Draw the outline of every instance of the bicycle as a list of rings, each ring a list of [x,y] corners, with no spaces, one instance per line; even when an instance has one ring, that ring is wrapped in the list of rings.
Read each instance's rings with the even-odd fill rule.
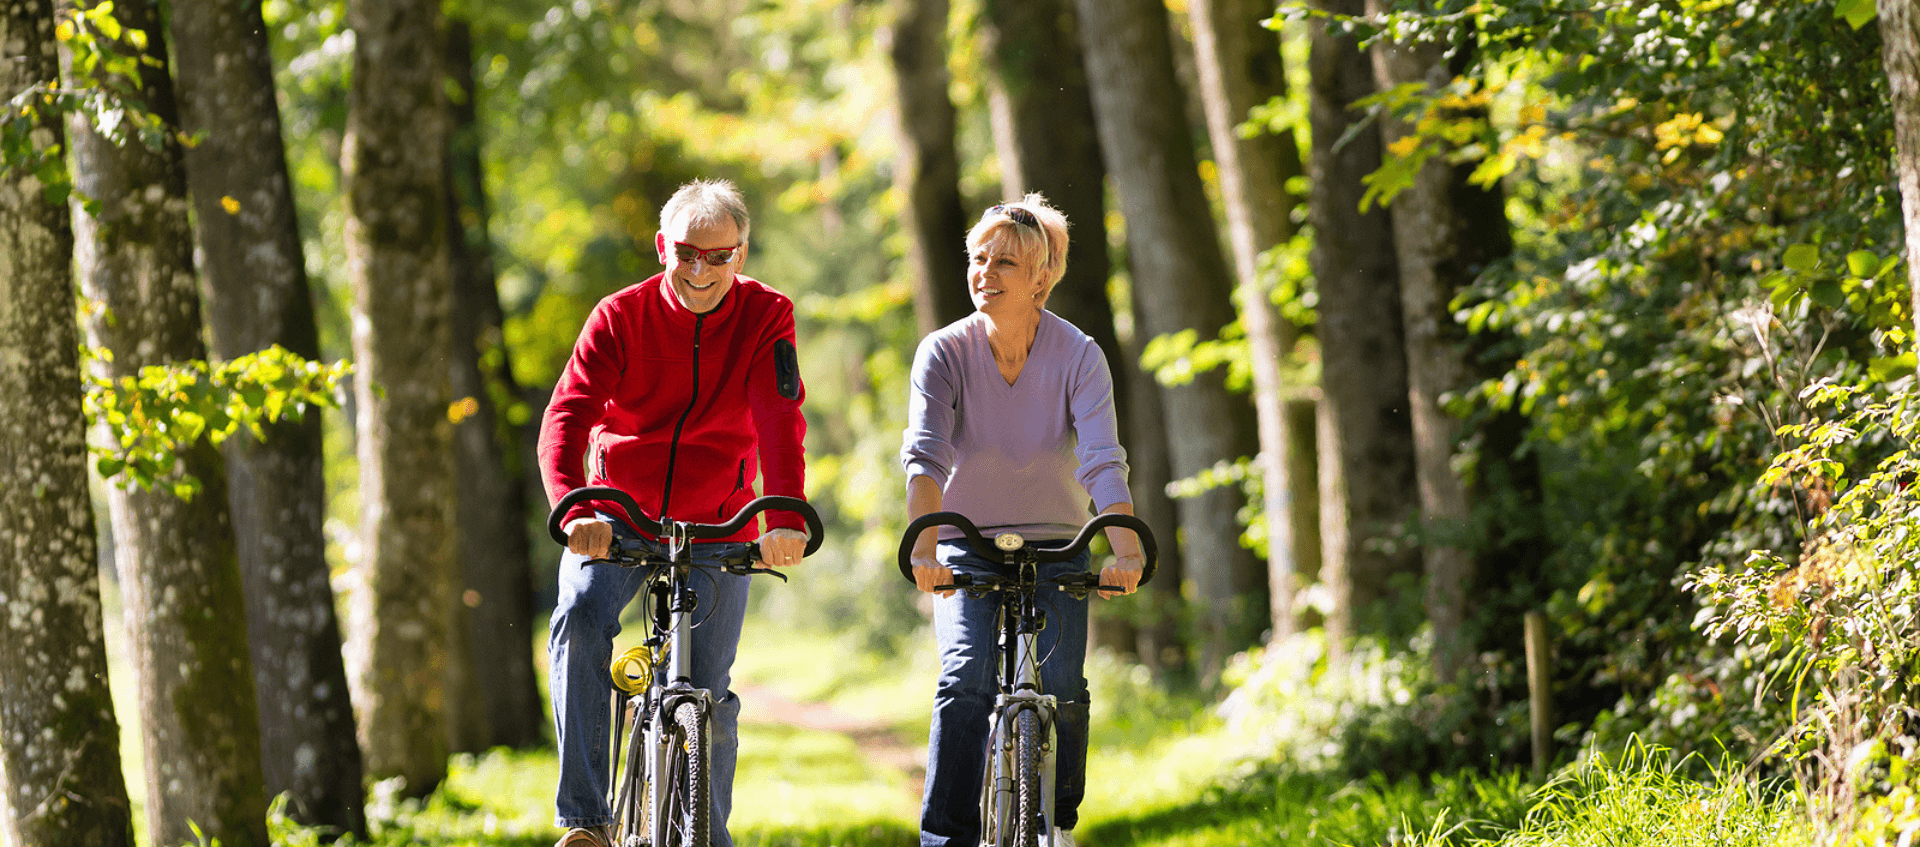
[[[614,684],[606,796],[614,817],[614,847],[707,847],[711,842],[710,720],[713,694],[690,683],[695,623],[690,616],[698,605],[692,582],[693,571],[709,567],[692,561],[692,539],[731,537],[761,512],[775,508],[800,514],[810,534],[803,556],[817,552],[824,536],[820,519],[810,504],[793,497],[765,496],[754,499],[724,524],[700,524],[648,517],[625,491],[609,487],[588,487],[573,490],[559,500],[548,518],[549,534],[564,547],[568,540],[560,524],[572,506],[589,500],[620,506],[632,525],[668,547],[663,559],[641,539],[615,537],[607,557],[593,562],[652,569],[642,593],[648,598],[648,636],[643,644],[616,657],[609,668]],[[738,553],[723,558],[717,569],[736,575],[770,574],[785,582],[786,575],[759,565],[758,545],[745,544]]]
[[[985,574],[954,573],[953,583],[934,587],[935,591],[959,590],[976,599],[995,594],[999,607],[999,637],[996,644],[997,692],[990,719],[985,776],[981,790],[981,832],[984,844],[993,847],[1051,847],[1054,828],[1054,728],[1059,702],[1041,689],[1039,666],[1046,659],[1038,654],[1038,633],[1046,624],[1036,604],[1039,590],[1055,587],[1080,600],[1097,591],[1119,591],[1118,587],[1100,585],[1098,573],[1081,572],[1044,580],[1037,577],[1041,563],[1070,560],[1079,556],[1103,527],[1120,526],[1137,533],[1146,562],[1138,585],[1144,586],[1153,574],[1158,552],[1148,525],[1131,515],[1102,514],[1089,521],[1065,547],[1042,549],[1013,532],[998,533],[990,546],[972,521],[957,512],[939,511],[915,519],[905,531],[898,553],[899,568],[908,582],[915,582],[910,559],[913,545],[923,531],[940,525],[958,528],[974,552],[1008,571]]]

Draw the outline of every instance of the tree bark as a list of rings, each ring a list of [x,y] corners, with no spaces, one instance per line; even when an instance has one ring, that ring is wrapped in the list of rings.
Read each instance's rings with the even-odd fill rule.
[[[351,0],[347,20],[356,37],[343,168],[349,212],[345,228],[350,282],[355,296],[353,338],[363,542],[351,599],[349,665],[367,770],[373,778],[403,777],[405,796],[426,796],[446,777],[448,744],[446,688],[449,607],[455,601],[448,322],[451,295],[446,224],[445,152],[448,122],[441,87],[438,0]]]
[[[1158,0],[1077,0],[1101,147],[1115,182],[1127,223],[1131,278],[1145,338],[1192,330],[1201,339],[1214,339],[1233,318],[1231,274],[1221,250],[1183,115],[1186,100],[1175,76],[1166,9]],[[1178,501],[1187,572],[1203,605],[1201,675],[1211,680],[1231,653],[1253,644],[1265,624],[1267,603],[1265,569],[1239,542],[1241,530],[1236,517],[1245,497],[1230,485]],[[1190,478],[1220,463],[1253,454],[1258,448],[1253,411],[1226,390],[1224,373],[1212,372],[1165,390],[1165,411],[1173,473]]]
[[[1381,608],[1395,577],[1419,573],[1418,552],[1403,544],[1382,545],[1418,513],[1398,279],[1391,222],[1384,209],[1361,212],[1362,178],[1379,168],[1382,146],[1378,132],[1366,127],[1346,138],[1353,126],[1367,117],[1352,104],[1377,90],[1367,57],[1352,38],[1331,36],[1317,20],[1312,27],[1310,54],[1310,111],[1311,131],[1309,219],[1316,233],[1311,261],[1319,292],[1317,334],[1323,355],[1319,420],[1322,578],[1334,597],[1327,625],[1330,644],[1340,650],[1357,634],[1384,634],[1385,618]],[[1363,13],[1362,0],[1313,0],[1314,11],[1355,16]]]
[[[1902,204],[1910,298],[1914,308],[1915,338],[1920,340],[1920,5],[1914,0],[1877,0],[1878,23],[1882,41],[1882,61],[1888,78],[1890,98],[1895,120],[1895,154]]]
[[[1292,214],[1299,200],[1287,192],[1287,181],[1303,172],[1299,152],[1291,135],[1266,132],[1245,136],[1237,130],[1252,109],[1287,94],[1279,34],[1261,24],[1275,13],[1271,0],[1190,0],[1188,7],[1194,36],[1199,80],[1214,160],[1217,166],[1238,283],[1236,289],[1240,317],[1249,344],[1260,449],[1256,464],[1263,482],[1263,515],[1268,544],[1269,616],[1276,637],[1297,631],[1293,602],[1297,573],[1311,577],[1318,569],[1318,500],[1313,463],[1303,460],[1286,406],[1293,392],[1286,384],[1282,367],[1298,337],[1298,330],[1282,318],[1271,299],[1272,275],[1261,271],[1261,254],[1293,238]]]
[[[158,844],[194,843],[203,836],[230,845],[264,845],[267,840],[259,726],[245,627],[245,603],[228,504],[224,462],[210,442],[203,440],[179,451],[178,470],[197,479],[202,489],[190,500],[180,499],[163,482],[153,490],[112,488],[109,499],[129,642],[138,681],[147,784],[146,819],[151,842]],[[115,145],[77,116],[71,127],[77,193],[98,202],[94,215],[76,204],[74,219],[77,263],[83,292],[103,308],[88,320],[89,343],[113,351],[102,375],[115,379],[138,375],[143,367],[206,359],[179,147],[168,138],[156,149],[139,144]],[[143,57],[139,78],[114,81],[132,91],[168,127],[179,123],[166,57],[165,37],[156,6],[136,1],[115,3],[115,16],[128,31],[146,35],[144,49],[123,38],[116,48]]]
[[[466,609],[484,719],[478,747],[533,747],[544,742],[546,723],[534,668],[532,552],[528,541],[526,488],[516,427],[503,420],[502,403],[515,404],[520,392],[505,343],[489,230],[490,209],[483,174],[470,25],[465,19],[451,19],[447,25],[445,65],[455,99],[451,105],[453,129],[449,160],[449,241],[453,286],[451,329],[453,354],[452,395],[471,411],[454,428],[458,484],[458,551],[466,588],[458,608]]]
[[[302,823],[366,837],[360,759],[323,534],[326,503],[320,414],[316,409],[300,419],[267,424],[264,442],[240,432],[226,442],[229,494],[245,596],[267,795],[290,794],[289,815]],[[287,169],[268,41],[258,0],[211,0],[178,5],[172,15],[184,131],[200,139],[184,152],[214,354],[229,360],[277,345],[312,361],[320,358],[320,345]]]
[[[1440,406],[1443,395],[1469,387],[1475,380],[1470,338],[1452,316],[1452,301],[1489,263],[1509,255],[1512,243],[1499,186],[1485,189],[1468,183],[1474,162],[1452,163],[1438,155],[1422,165],[1411,186],[1392,199],[1390,206],[1401,286],[1411,415],[1416,453],[1425,573],[1424,603],[1434,638],[1432,661],[1439,682],[1456,680],[1470,653],[1470,639],[1464,631],[1468,587],[1474,579],[1476,551],[1470,537],[1470,502],[1467,482],[1454,467],[1460,424]],[[1439,92],[1466,64],[1473,52],[1463,45],[1453,54],[1459,68],[1449,67],[1445,43],[1427,42],[1383,42],[1373,50],[1373,64],[1378,85],[1384,89],[1408,83],[1424,84],[1430,94]],[[1414,132],[1406,121],[1390,118],[1382,124],[1383,140],[1390,145]],[[1367,0],[1369,14],[1380,15],[1388,9],[1386,0]]]
[[[0,607],[19,610],[0,616],[0,696],[0,842],[21,847],[134,844],[131,814],[119,751],[119,728],[108,686],[95,526],[89,493],[71,266],[74,242],[67,209],[48,198],[38,177],[11,170],[0,176],[0,552]],[[19,92],[58,85],[52,0],[23,0],[0,9],[0,44],[8,45],[9,61],[0,62],[0,91]],[[60,120],[43,113],[34,119],[32,148],[41,155],[65,146]]]
[[[881,36],[895,73],[898,143],[895,182],[906,199],[902,214],[909,228],[909,262],[913,275],[916,320],[922,336],[973,312],[965,276],[965,237],[969,227],[959,188],[959,162],[955,139],[957,117],[948,90],[950,78],[945,47],[949,0],[893,0],[895,19]]]

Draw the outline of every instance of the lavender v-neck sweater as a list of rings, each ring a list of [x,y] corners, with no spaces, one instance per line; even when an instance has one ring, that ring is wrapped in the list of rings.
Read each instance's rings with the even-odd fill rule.
[[[1010,387],[1001,375],[989,347],[987,318],[978,312],[928,335],[919,345],[912,368],[909,412],[901,458],[907,477],[926,475],[943,489],[942,509],[963,513],[985,532],[1014,531],[1033,539],[1060,539],[1072,537],[1093,513],[1119,502],[1130,502],[1125,453],[1118,440],[1110,371],[1100,349],[1090,338],[1062,318],[1043,310],[1031,351],[1017,380]],[[960,538],[959,531],[943,526],[941,538]]]

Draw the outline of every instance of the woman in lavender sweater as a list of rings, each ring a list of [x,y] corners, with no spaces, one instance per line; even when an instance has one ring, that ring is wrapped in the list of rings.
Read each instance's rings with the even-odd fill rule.
[[[1043,307],[1066,266],[1068,221],[1035,193],[1021,201],[991,207],[967,235],[969,290],[977,312],[925,337],[913,361],[909,417],[901,457],[908,478],[908,520],[942,509],[966,514],[987,536],[1011,530],[1031,540],[1063,546],[1092,515],[1087,503],[1100,512],[1132,514],[1124,450],[1118,441],[1110,371],[1100,349],[1083,333]],[[973,846],[979,843],[978,792],[983,776],[987,719],[994,701],[992,652],[997,629],[993,601],[947,590],[933,601],[942,668],[935,697],[921,824],[921,847]],[[1083,669],[1087,637],[1087,605],[1060,592],[1047,592],[1040,601],[1049,625],[1040,633],[1039,653],[1052,656],[1043,668],[1042,685],[1059,700],[1055,845],[1069,845],[1084,791],[1088,698]],[[944,527],[923,532],[911,554],[914,576],[923,592],[951,582],[954,571],[984,571],[992,566],[957,542],[959,531]],[[1126,529],[1107,529],[1116,561],[1102,569],[1102,583],[1132,592],[1144,565],[1137,538]],[[1042,566],[1042,578],[1087,568],[1087,555],[1076,560]]]

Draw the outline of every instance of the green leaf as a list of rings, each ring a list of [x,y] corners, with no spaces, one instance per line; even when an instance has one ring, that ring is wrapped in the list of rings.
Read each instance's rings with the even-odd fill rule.
[[[1881,265],[1881,257],[1869,251],[1860,250],[1849,253],[1846,258],[1849,271],[1854,276],[1864,278],[1872,278]]]
[[[1874,0],[1840,0],[1836,3],[1835,10],[1836,16],[1846,21],[1852,29],[1858,30],[1877,17],[1877,10]]]
[[[1816,281],[1809,287],[1809,294],[1815,302],[1829,309],[1837,309],[1845,304],[1845,293],[1839,281],[1829,279]]]
[[[1784,256],[1784,262],[1787,268],[1804,273],[1815,271],[1819,264],[1819,249],[1813,244],[1795,244],[1788,247]]]

